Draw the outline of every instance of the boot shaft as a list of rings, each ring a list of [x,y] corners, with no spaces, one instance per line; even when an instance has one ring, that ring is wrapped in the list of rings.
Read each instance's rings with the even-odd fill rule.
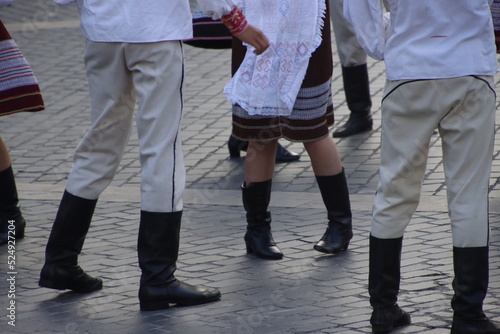
[[[8,168],[0,172],[0,214],[7,216],[14,216],[20,212],[18,194],[15,180],[13,170],[10,165]]]
[[[77,257],[81,251],[88,231],[91,223],[92,217],[98,200],[89,200],[73,195],[65,190],[49,237],[46,249],[46,263],[52,263],[57,262],[72,265],[77,265]]]
[[[403,238],[389,239],[380,239],[370,235],[369,276],[369,285],[370,303],[373,308],[387,308],[391,307],[397,303],[397,296],[399,292],[401,275],[400,271],[401,261],[402,244]]]
[[[349,226],[352,222],[352,216],[349,192],[344,169],[342,169],[342,172],[338,174],[330,176],[315,176],[323,201],[327,210],[329,222],[338,222]]]
[[[180,232],[182,211],[169,213],[141,211],[141,214],[137,248],[139,265],[142,271],[141,281],[141,285],[152,285],[164,283],[174,279],[173,275],[176,269],[176,262],[178,258]]]
[[[489,250],[487,246],[485,247],[475,247],[467,248],[453,247],[454,271],[455,276],[453,282],[454,295],[451,302],[455,316],[464,319],[469,319],[480,318],[484,316],[483,309],[483,302],[487,293],[489,278]]]
[[[272,180],[260,182],[253,182],[247,185],[242,185],[242,199],[244,208],[246,211],[247,223],[254,226],[271,224],[271,217],[268,208],[271,196]]]
[[[370,92],[367,64],[363,64],[361,65],[346,67],[342,67],[342,74],[346,100],[349,110],[353,113],[364,115],[369,115],[371,110],[372,104]]]

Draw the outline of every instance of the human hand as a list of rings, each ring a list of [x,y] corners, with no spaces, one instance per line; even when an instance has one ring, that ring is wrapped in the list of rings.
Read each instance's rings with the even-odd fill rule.
[[[262,54],[269,46],[269,41],[265,34],[259,29],[249,24],[247,28],[240,34],[236,37],[255,48],[254,53],[258,55]]]

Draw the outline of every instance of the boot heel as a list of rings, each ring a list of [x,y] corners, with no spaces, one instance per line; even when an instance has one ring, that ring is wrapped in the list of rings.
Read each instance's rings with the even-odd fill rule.
[[[41,279],[39,281],[39,286],[41,287],[59,290],[66,290],[66,285],[63,283],[56,283],[51,280]]]
[[[348,250],[349,244],[349,242],[347,242],[342,249],[342,251],[344,251]]]
[[[247,243],[246,244],[246,250],[247,254],[253,254],[254,252],[252,247]]]
[[[228,142],[228,151],[229,149],[230,158],[239,158],[241,156],[240,152],[240,148],[236,146],[230,146]]]
[[[240,156],[240,152],[242,151],[246,151],[248,147],[248,142],[243,141],[238,139],[231,135],[227,143],[228,148],[229,152],[231,158],[239,158]]]
[[[158,301],[156,302],[140,302],[140,310],[143,311],[152,311],[157,310],[166,309],[170,307],[170,303],[168,302],[162,301]]]

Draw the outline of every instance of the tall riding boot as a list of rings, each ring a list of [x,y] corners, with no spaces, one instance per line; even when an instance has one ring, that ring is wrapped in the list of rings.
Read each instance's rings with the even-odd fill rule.
[[[242,198],[244,207],[246,211],[247,231],[244,237],[247,253],[256,255],[257,257],[267,259],[280,259],[284,256],[276,244],[271,233],[271,215],[268,209],[271,194],[272,180],[261,182],[253,182],[247,185],[242,185]]]
[[[343,81],[347,105],[350,111],[350,115],[348,120],[345,125],[333,133],[333,138],[341,138],[372,130],[373,126],[373,121],[371,115],[371,109],[372,103],[370,93],[368,71],[366,64],[349,67],[342,67]]]
[[[246,152],[248,148],[248,141],[245,141],[238,139],[232,135],[230,135],[229,139],[227,144],[231,159],[232,158],[240,158],[240,152],[242,151]],[[278,142],[275,160],[276,163],[283,163],[292,162],[300,159],[300,155],[294,152],[289,151],[285,148]]]
[[[91,221],[97,201],[98,200],[90,200],[75,196],[65,190],[52,229],[46,248],[45,256],[46,254],[45,263],[40,274],[39,286],[43,287],[62,290],[69,289],[78,292],[91,292],[102,288],[102,279],[92,277],[85,273],[78,264],[78,256],[82,249]]]
[[[453,247],[454,266],[455,277],[453,281],[454,295],[451,302],[454,313],[453,321],[451,331],[452,334],[499,334],[500,330],[487,318],[483,312],[483,302],[487,292],[489,276],[488,247],[461,248],[457,247]]]
[[[140,309],[144,311],[156,310],[168,308],[170,303],[182,305],[195,305],[219,300],[221,295],[219,290],[202,286],[193,286],[182,282],[176,279],[174,274],[178,257],[180,231],[182,211],[169,213],[141,211],[141,216],[138,240],[138,255],[139,265],[142,271],[139,292]]]
[[[350,205],[350,201],[348,188],[344,170],[339,174],[331,176],[316,176],[317,181],[323,201],[327,209],[328,217],[328,227],[322,238],[315,244],[314,249],[324,253],[335,254],[343,250],[347,250],[349,243],[353,236],[352,227],[352,217]]]
[[[403,238],[389,239],[380,239],[370,235],[369,272],[369,285],[370,303],[373,308],[372,316],[370,320],[373,333],[387,333],[393,330],[395,327],[407,325],[411,323],[410,315],[403,311],[397,304],[397,297],[400,285],[400,271],[402,244]]]
[[[0,245],[8,243],[9,236],[16,239],[21,239],[24,237],[26,222],[22,215],[20,210],[17,189],[12,168],[10,165],[8,168],[0,172]]]

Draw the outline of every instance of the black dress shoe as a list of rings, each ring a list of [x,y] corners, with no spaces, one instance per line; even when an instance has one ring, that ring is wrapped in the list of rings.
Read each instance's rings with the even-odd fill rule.
[[[348,120],[345,125],[338,130],[334,132],[332,136],[335,138],[343,138],[347,137],[364,132],[371,131],[373,127],[373,122],[372,118],[370,114],[366,114],[360,115],[356,113],[351,113]]]
[[[300,159],[300,155],[296,153],[289,151],[282,146],[282,145],[278,143],[276,154],[276,163],[284,163],[296,161]]]

